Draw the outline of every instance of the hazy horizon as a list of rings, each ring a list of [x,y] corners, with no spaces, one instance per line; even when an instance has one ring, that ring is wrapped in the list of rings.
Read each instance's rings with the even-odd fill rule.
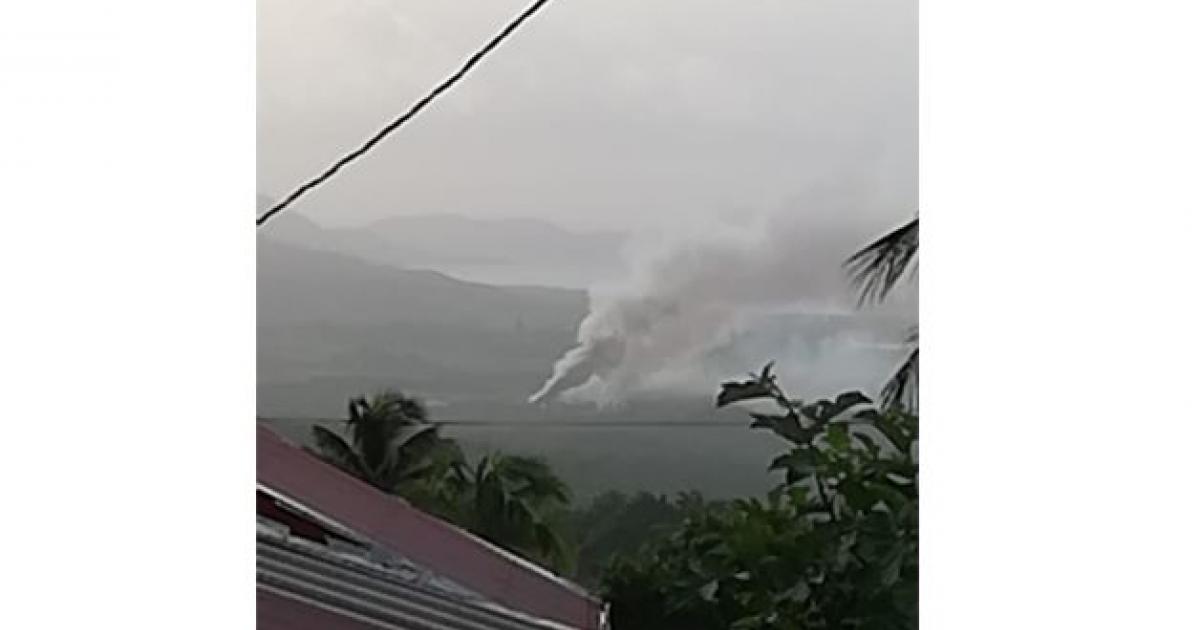
[[[289,210],[331,227],[359,225],[385,217],[446,213],[478,218],[538,218],[569,229],[669,230],[681,221],[736,225],[749,216],[799,214],[817,230],[835,220],[878,233],[910,217],[916,211],[916,3],[846,0],[734,2],[729,0],[639,2],[553,2],[462,83],[405,128]],[[452,4],[430,0],[260,0],[258,26],[258,188],[278,199],[366,138],[446,75],[526,3],[522,0],[474,0]],[[850,181],[879,200],[839,217],[793,203],[814,185]]]

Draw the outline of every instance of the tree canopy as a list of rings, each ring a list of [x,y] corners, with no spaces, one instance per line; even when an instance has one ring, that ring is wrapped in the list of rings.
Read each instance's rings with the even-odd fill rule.
[[[791,445],[768,466],[784,474],[782,482],[764,499],[740,499],[727,504],[711,504],[687,516],[681,526],[669,536],[613,563],[603,578],[604,597],[612,603],[614,627],[619,630],[737,628],[917,628],[917,416],[898,410],[879,411],[861,392],[847,392],[832,399],[806,403],[787,398],[768,368],[748,381],[725,383],[719,398],[720,404],[763,398],[773,400],[780,414],[753,414],[753,427],[771,430]]]
[[[360,396],[349,401],[344,436],[320,425],[311,428],[318,456],[385,492],[402,497],[418,507],[453,522],[502,547],[562,569],[570,566],[570,555],[554,516],[568,507],[571,491],[541,458],[494,453],[469,462],[455,441],[441,436],[437,425],[430,421],[426,409],[418,400],[391,390],[369,398]]]
[[[419,401],[397,392],[385,392],[369,398],[360,396],[348,402],[348,417],[345,423],[346,437],[322,426],[313,426],[312,431],[317,453],[326,460],[383,491],[401,495],[405,489],[421,483],[434,472],[433,464],[439,456],[439,452],[454,448],[453,443],[441,437],[437,427],[429,422],[426,409]]]

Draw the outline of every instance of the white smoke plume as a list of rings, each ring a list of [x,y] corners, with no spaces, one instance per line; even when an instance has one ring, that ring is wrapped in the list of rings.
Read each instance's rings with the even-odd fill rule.
[[[694,372],[742,326],[752,326],[756,318],[785,309],[797,313],[853,314],[853,294],[841,265],[848,256],[871,239],[912,216],[908,209],[863,208],[873,202],[858,191],[824,189],[815,191],[783,211],[743,229],[720,228],[663,249],[637,266],[641,274],[626,286],[604,295],[593,293],[590,311],[579,327],[577,345],[558,359],[548,380],[529,400],[533,403],[555,400],[607,404],[621,401],[683,372]],[[899,299],[887,308],[894,314],[905,314],[888,325],[894,329],[877,338],[884,339],[916,321],[911,300]]]

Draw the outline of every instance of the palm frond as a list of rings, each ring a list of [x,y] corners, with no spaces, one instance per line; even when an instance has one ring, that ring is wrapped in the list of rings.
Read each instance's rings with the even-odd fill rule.
[[[860,306],[872,302],[880,302],[885,298],[914,263],[918,253],[918,218],[914,219],[873,242],[851,256],[844,264],[851,277],[851,283],[859,292],[858,302]]]
[[[389,416],[403,424],[425,424],[428,420],[428,413],[424,405],[417,398],[408,396],[401,392],[393,390],[385,390],[374,397],[372,401],[374,406],[381,414]]]
[[[503,456],[499,462],[498,469],[503,478],[517,489],[512,494],[539,506],[549,503],[567,504],[571,498],[568,486],[556,476],[549,464],[543,458],[520,456]]]
[[[430,424],[422,426],[408,432],[404,435],[395,440],[397,460],[410,459],[423,459],[431,455],[434,449],[441,444],[442,440],[437,425]]]
[[[355,448],[361,455],[365,466],[385,477],[402,464],[394,457],[399,451],[394,446],[405,439],[404,434],[410,427],[428,425],[427,412],[419,400],[395,391],[385,391],[368,399],[360,397],[351,400],[349,404],[349,418],[347,422]]]
[[[312,426],[312,436],[317,446],[316,453],[324,459],[345,471],[365,481],[371,482],[361,459],[351,446],[340,436],[327,428],[320,426]]]
[[[569,559],[566,552],[566,545],[563,539],[553,527],[544,521],[538,520],[533,525],[532,531],[533,543],[538,553],[553,565],[561,568],[567,565]]]
[[[394,483],[399,484],[409,480],[419,478],[436,470],[446,469],[450,462],[450,456],[439,457],[439,451],[447,448],[447,441],[441,437],[436,425],[425,425],[401,439],[396,446],[389,471]]]
[[[886,409],[903,409],[914,412],[917,408],[918,401],[919,349],[914,347],[909,356],[889,379],[881,392],[881,405]]]
[[[522,479],[524,485],[513,493],[516,496],[529,501],[539,506],[557,503],[564,505],[570,503],[570,492],[568,486],[556,477],[527,477]]]

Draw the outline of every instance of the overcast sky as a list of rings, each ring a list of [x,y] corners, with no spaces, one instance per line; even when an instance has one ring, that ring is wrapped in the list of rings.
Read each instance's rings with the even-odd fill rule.
[[[916,1],[909,0],[554,0],[453,90],[372,152],[292,208],[324,224],[353,224],[388,215],[452,212],[481,217],[529,216],[547,218],[568,227],[642,227],[702,218],[728,220],[746,213],[797,212],[821,221],[846,221],[883,230],[910,217],[916,209],[917,57]],[[529,0],[258,0],[258,175],[260,192],[280,196],[365,139],[445,76],[525,5]],[[875,200],[850,216],[831,217],[819,208],[791,208],[813,182],[851,183]]]

